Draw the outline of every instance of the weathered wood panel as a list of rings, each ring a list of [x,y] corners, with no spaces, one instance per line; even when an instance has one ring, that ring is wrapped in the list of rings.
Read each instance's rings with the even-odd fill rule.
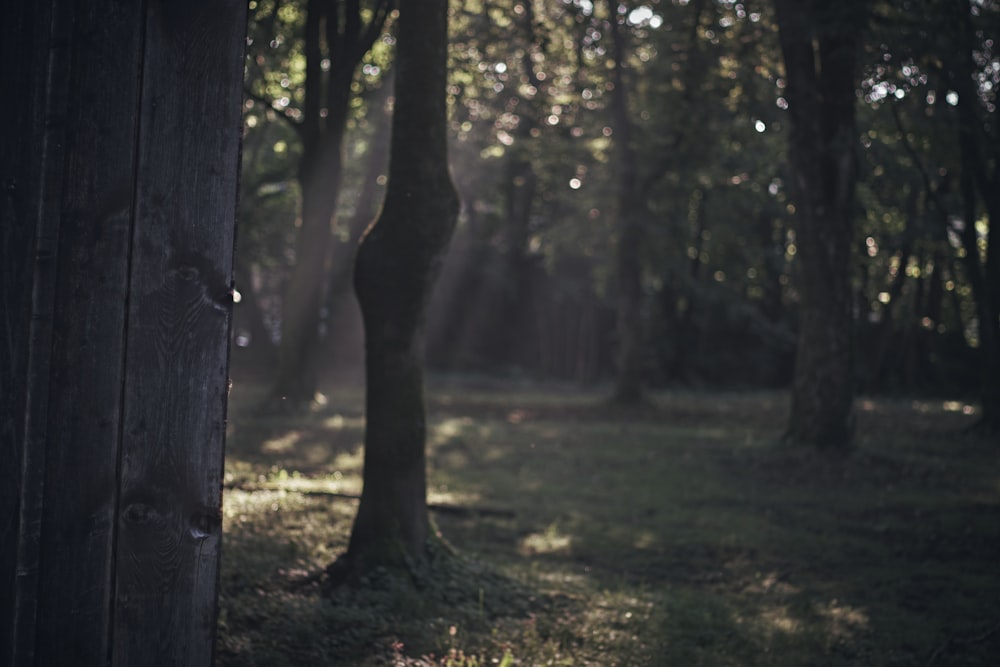
[[[88,2],[19,0],[6,9],[0,31],[4,92],[17,91],[16,103],[0,106],[0,167],[4,191],[0,213],[0,456],[0,665],[209,665],[212,657],[220,532],[220,490],[225,420],[231,282],[246,6],[236,1]]]
[[[213,648],[218,557],[221,534],[221,485],[227,389],[228,337],[232,298],[232,222],[235,216],[244,42],[243,0],[162,0],[149,3],[145,35],[145,51],[137,175],[130,308],[127,326],[124,417],[114,631],[114,659],[118,665],[209,664]]]
[[[32,539],[22,548],[21,532],[22,494],[26,472],[40,478],[40,469],[36,461],[25,471],[24,444],[28,397],[29,355],[32,327],[31,308],[34,282],[39,193],[43,160],[30,138],[42,135],[39,120],[43,115],[45,70],[43,66],[49,43],[47,12],[44,4],[21,3],[4,12],[4,20],[0,22],[0,77],[0,90],[20,92],[19,103],[0,104],[0,131],[6,132],[0,144],[0,174],[3,189],[0,210],[0,372],[0,568],[0,601],[12,601],[0,607],[0,664],[14,664],[15,636],[25,631],[21,606],[13,603],[18,598],[17,589],[28,580],[33,582],[37,572],[37,539]],[[19,561],[26,575],[17,577]],[[18,557],[22,551],[27,551],[25,560]],[[27,616],[33,621],[32,606]],[[36,536],[37,527],[29,526]]]
[[[61,198],[47,427],[46,476],[42,519],[36,665],[69,664],[69,655],[82,664],[98,664],[108,659],[109,635],[93,629],[109,627],[120,422],[130,225],[142,41],[142,3],[79,3],[71,8],[57,4],[63,22],[73,25],[72,33],[65,36],[61,66],[69,73],[66,108],[60,110],[65,160]]]

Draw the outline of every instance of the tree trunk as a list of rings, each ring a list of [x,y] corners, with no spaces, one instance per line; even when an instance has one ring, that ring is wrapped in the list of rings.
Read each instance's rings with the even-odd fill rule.
[[[975,139],[963,137],[961,141],[962,163],[963,228],[961,237],[965,253],[964,261],[974,297],[978,322],[979,350],[979,363],[981,371],[981,391],[982,415],[977,428],[985,433],[994,434],[1000,433],[1000,309],[996,305],[993,293],[999,279],[996,259],[991,263],[989,253],[985,262],[981,260],[976,227],[976,191],[973,182],[973,172],[984,167],[971,157],[975,149],[971,144]],[[996,196],[988,191],[980,191],[989,204],[989,198]],[[1000,206],[994,206],[996,212],[1000,215]],[[988,209],[988,219],[993,219]]]
[[[282,301],[281,337],[279,345],[279,363],[272,392],[272,398],[290,401],[292,405],[306,403],[312,400],[316,392],[317,376],[314,360],[317,341],[320,308],[327,271],[327,264],[331,246],[333,221],[340,184],[341,159],[339,141],[335,146],[332,141],[326,150],[329,154],[323,161],[327,163],[325,168],[317,168],[300,178],[302,186],[302,204],[301,225],[296,246],[296,261]]]
[[[793,176],[792,189],[796,204],[800,283],[799,334],[789,428],[784,438],[791,443],[846,449],[850,444],[853,429],[852,404],[851,299],[849,277],[854,211],[854,192],[857,175],[854,119],[856,58],[865,2],[775,0],[779,37],[784,58],[791,125],[790,158]]]
[[[964,259],[974,296],[978,321],[982,414],[978,428],[982,432],[993,435],[1000,434],[1000,245],[991,233],[986,238],[986,249],[981,258],[975,223],[978,217],[977,196],[981,196],[990,230],[1000,217],[1000,167],[989,165],[983,150],[997,151],[998,139],[980,117],[979,102],[974,84],[976,37],[968,2],[953,7],[960,37],[960,47],[949,71],[951,82],[959,96],[958,108],[959,120],[958,133],[961,161],[961,187],[964,225],[961,236],[966,253]]]
[[[430,531],[426,505],[425,426],[422,343],[427,303],[457,219],[458,201],[447,167],[445,86],[446,82],[447,0],[428,0],[419,7],[406,5],[399,11],[396,92],[388,187],[382,213],[362,239],[355,264],[355,285],[365,329],[367,375],[365,453],[362,497],[341,571],[355,574],[377,566],[410,567],[424,558]]]
[[[318,364],[329,366],[361,358],[353,331],[344,331],[345,323],[356,324],[356,307],[352,287],[354,260],[358,242],[377,214],[385,181],[379,182],[379,178],[387,173],[392,114],[391,109],[391,79],[384,79],[381,87],[368,102],[372,114],[376,114],[369,150],[366,155],[367,165],[360,191],[357,195],[353,216],[346,224],[346,240],[334,239],[332,243],[325,295],[325,331],[320,342],[323,351],[314,361]],[[347,343],[351,349],[343,349]]]
[[[619,15],[618,4],[609,0],[607,4],[614,51],[613,89],[611,102],[614,127],[614,158],[619,177],[617,186],[618,240],[616,251],[616,272],[618,281],[616,375],[612,400],[617,403],[631,405],[639,404],[643,399],[642,373],[641,272],[642,223],[645,204],[638,191],[638,180],[636,170],[637,159],[632,141],[625,76],[626,40],[624,16]]]
[[[282,333],[279,345],[279,364],[271,394],[272,401],[282,401],[294,407],[313,400],[317,386],[317,360],[319,320],[329,266],[333,231],[343,172],[343,146],[355,71],[384,23],[390,2],[385,0],[376,3],[370,23],[365,27],[361,21],[360,0],[308,0],[306,23],[306,97],[300,131],[303,147],[299,176],[302,192],[301,225],[296,246],[296,262],[282,304]],[[321,63],[326,58],[330,63],[327,72],[323,73]]]
[[[232,362],[234,366],[240,366],[253,372],[273,372],[277,352],[271,334],[266,325],[264,314],[254,289],[251,270],[237,262],[235,268],[236,287],[241,295],[241,300],[235,305],[232,330],[235,344],[232,348]],[[245,341],[240,338],[245,335],[249,340]]]

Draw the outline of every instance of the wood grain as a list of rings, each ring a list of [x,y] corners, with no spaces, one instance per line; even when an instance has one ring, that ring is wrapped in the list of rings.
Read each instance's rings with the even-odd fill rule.
[[[233,233],[237,186],[245,16],[245,3],[235,0],[204,2],[150,1],[146,21],[133,246],[124,387],[124,424],[121,459],[113,654],[115,665],[210,664],[213,647],[219,546],[221,541],[220,496],[228,373],[228,336],[231,308]]]
[[[4,12],[4,21],[0,22],[0,56],[6,65],[0,71],[2,89],[23,91],[22,103],[0,105],[0,130],[8,133],[0,143],[0,176],[3,188],[0,203],[0,393],[0,456],[4,463],[0,468],[0,602],[0,622],[0,664],[14,664],[20,642],[16,637],[33,634],[35,596],[33,592],[37,577],[39,523],[32,520],[40,504],[40,490],[28,481],[41,479],[42,470],[37,457],[25,457],[32,329],[47,328],[49,321],[32,319],[32,298],[36,270],[35,253],[39,219],[38,213],[44,157],[39,149],[43,129],[36,119],[42,116],[45,103],[46,60],[50,39],[48,27],[51,23],[45,3],[22,4]],[[22,597],[18,591],[25,587],[32,593]],[[29,513],[29,521],[21,522],[24,512]]]
[[[215,623],[232,272],[246,6],[244,2],[18,0],[5,9],[0,29],[0,51],[4,58],[3,90],[19,94],[0,107],[0,178],[0,307],[0,509],[0,665],[210,665]]]
[[[72,34],[67,37],[65,67],[71,69],[63,120],[66,158],[59,211],[60,215],[49,393],[46,474],[41,542],[41,573],[38,592],[37,664],[100,664],[108,656],[114,534],[124,344],[123,327],[127,298],[131,200],[142,40],[140,3],[83,3],[74,8]],[[114,82],[114,94],[106,92],[110,81]]]

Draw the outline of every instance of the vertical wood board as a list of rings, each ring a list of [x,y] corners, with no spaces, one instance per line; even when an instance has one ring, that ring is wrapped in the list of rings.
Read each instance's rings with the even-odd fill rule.
[[[20,395],[21,412],[14,413],[19,439],[14,442],[16,466],[16,533],[12,540],[15,555],[10,646],[3,650],[14,664],[27,664],[34,660],[38,586],[41,576],[41,549],[44,472],[47,440],[48,396],[56,283],[58,267],[56,246],[59,234],[59,208],[65,152],[64,131],[64,111],[67,105],[67,38],[71,22],[67,14],[48,2],[22,9],[21,33],[11,36],[15,47],[23,49],[25,72],[21,94],[28,108],[20,123],[13,126],[20,147],[15,158],[13,182],[7,184],[8,195],[16,200],[12,226],[22,235],[26,246],[20,250],[27,262],[23,285],[10,287],[20,290],[28,309],[5,312],[9,330],[18,327],[26,336],[23,348],[13,353],[26,371],[14,392]],[[19,250],[6,248],[11,255]]]
[[[134,228],[126,354],[113,648],[115,665],[208,665],[212,659],[221,525],[221,485],[228,374],[228,334],[231,311],[233,228],[237,190],[246,4],[238,0],[207,2],[167,0],[149,2],[145,33]]]
[[[228,342],[246,11],[245,2],[18,0],[5,8],[0,26],[0,53],[5,64],[1,82],[10,103],[0,106],[0,451],[5,463],[0,469],[0,665],[210,665],[213,651],[221,519],[221,486],[228,370]]]
[[[36,665],[95,665],[105,663],[109,654],[113,554],[124,349],[124,327],[128,290],[130,225],[143,27],[143,3],[78,3],[72,15],[73,31],[65,46],[71,71],[63,120],[65,160],[61,202],[47,425],[46,473],[41,542]]]
[[[22,486],[30,329],[36,227],[35,204],[39,179],[40,161],[31,144],[33,118],[37,116],[36,102],[45,71],[43,64],[48,40],[36,40],[36,27],[44,25],[44,2],[33,6],[22,3],[10,8],[0,25],[0,58],[5,65],[0,71],[3,91],[22,91],[21,104],[0,104],[0,131],[7,127],[9,133],[0,143],[0,318],[0,457],[3,463],[0,467],[0,665],[13,662],[18,607],[16,601]]]

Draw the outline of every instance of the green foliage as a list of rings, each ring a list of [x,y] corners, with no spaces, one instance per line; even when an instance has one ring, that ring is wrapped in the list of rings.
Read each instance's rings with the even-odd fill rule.
[[[787,196],[787,100],[770,4],[719,0],[665,1],[622,5],[629,39],[626,81],[641,197],[645,199],[643,278],[647,379],[657,384],[782,384],[789,376],[799,296],[793,208]],[[612,254],[619,227],[613,190],[610,33],[605,3],[458,0],[452,4],[449,80],[451,167],[465,206],[448,278],[466,286],[481,278],[487,284],[478,295],[470,288],[434,311],[429,348],[448,348],[470,301],[481,299],[511,323],[536,318],[507,337],[566,337],[534,312],[572,307],[581,312],[611,312],[617,288]],[[976,303],[956,221],[963,214],[953,88],[956,29],[952,2],[876,2],[858,78],[860,183],[853,267],[859,383],[866,388],[932,391],[970,386],[978,340]],[[303,2],[260,0],[252,4],[244,170],[239,253],[241,263],[274,268],[281,277],[292,261],[299,192],[294,178],[302,149],[292,124],[304,113]],[[389,32],[374,44],[354,85],[341,216],[351,216],[370,175],[365,167],[376,142],[373,99],[391,65],[394,41]],[[994,46],[998,15],[993,4],[972,3],[977,113],[985,146],[997,135],[992,111],[1000,76]],[[498,344],[484,343],[458,361],[430,355],[440,365],[594,377],[594,372],[559,370],[544,348],[513,354]],[[610,373],[612,335],[598,326],[598,377]],[[987,255],[989,221],[980,203],[975,215],[980,253]],[[753,363],[737,369],[723,351],[742,346]],[[496,323],[468,327],[467,336],[483,341]]]

